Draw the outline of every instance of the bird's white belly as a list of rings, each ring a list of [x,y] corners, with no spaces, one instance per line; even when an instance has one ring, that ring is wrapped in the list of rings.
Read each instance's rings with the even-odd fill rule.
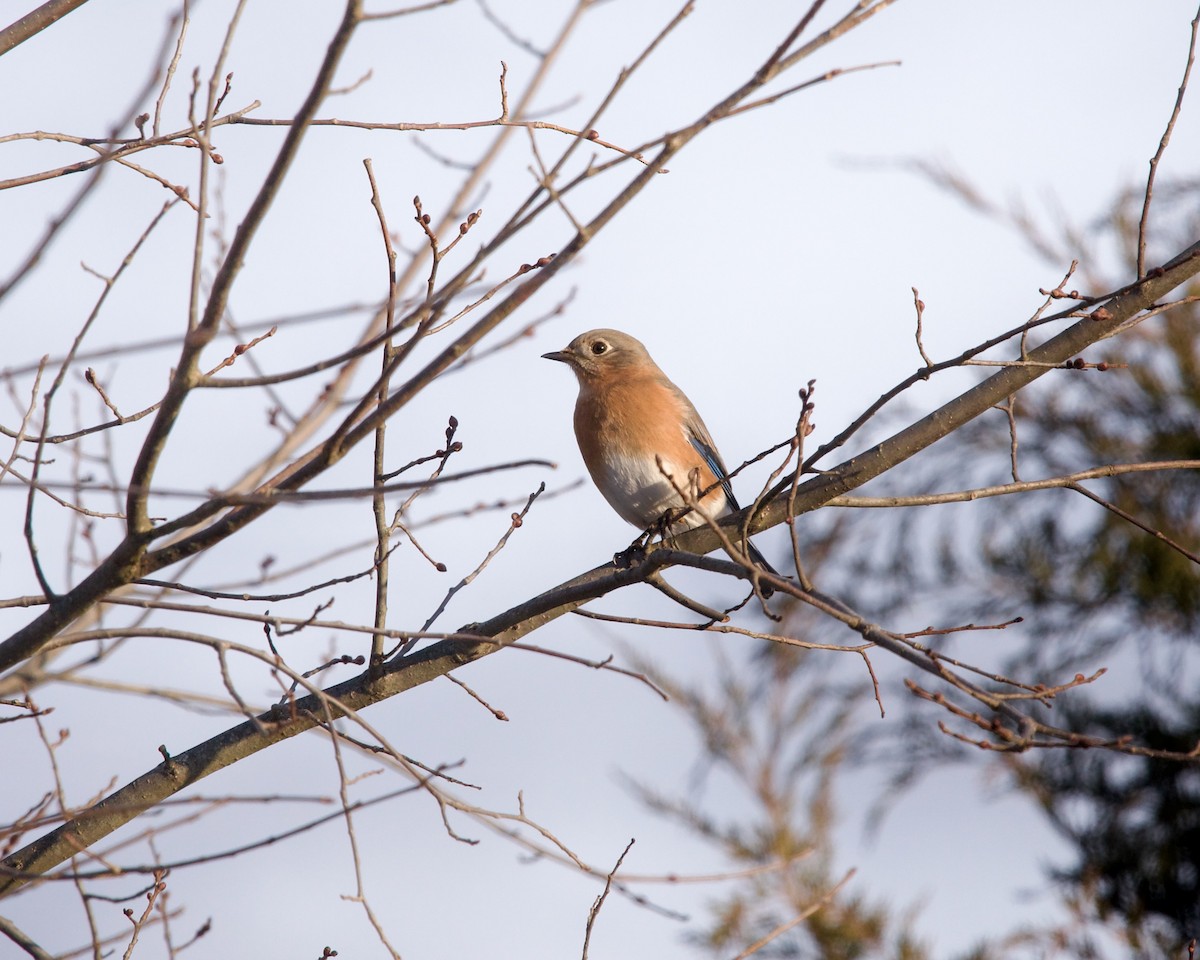
[[[664,474],[669,474],[677,486],[694,493],[701,492],[692,488],[693,481],[688,474],[688,468],[664,459],[660,470],[657,460],[616,457],[603,462],[604,476],[595,478],[598,486],[616,512],[629,523],[643,529],[658,521],[666,511],[682,509],[687,504]],[[719,488],[707,498],[704,506],[711,515],[719,516],[727,512],[724,493]],[[692,511],[671,526],[672,532],[679,532],[703,524],[704,520],[696,511]]]

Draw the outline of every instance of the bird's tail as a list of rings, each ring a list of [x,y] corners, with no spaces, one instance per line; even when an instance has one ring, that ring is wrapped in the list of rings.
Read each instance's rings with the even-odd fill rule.
[[[753,563],[764,571],[776,577],[783,578],[781,574],[771,565],[753,543],[747,540],[746,544],[749,557]],[[768,598],[776,591],[771,585],[764,582],[762,586],[763,595]]]

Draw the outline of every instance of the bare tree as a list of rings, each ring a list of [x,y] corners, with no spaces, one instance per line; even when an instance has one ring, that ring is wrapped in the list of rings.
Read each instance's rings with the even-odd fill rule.
[[[679,43],[692,1],[646,32],[639,52],[573,124],[542,119],[537,99],[566,46],[604,5],[580,0],[545,47],[535,46],[481,2],[471,13],[521,42],[536,67],[519,83],[498,63],[494,106],[485,117],[460,121],[356,120],[331,113],[365,79],[343,77],[350,47],[395,24],[450,16],[465,5],[442,1],[373,14],[348,0],[293,116],[266,117],[259,101],[240,101],[233,69],[246,4],[236,5],[210,66],[184,77],[192,12],[185,2],[152,56],[153,71],[102,137],[32,130],[0,136],[0,143],[71,148],[71,158],[0,183],[9,192],[72,184],[0,280],[0,308],[38,280],[56,243],[120,175],[170,196],[102,266],[88,266],[100,289],[64,354],[5,363],[12,412],[0,429],[11,442],[0,479],[23,493],[21,527],[4,560],[22,550],[31,587],[0,601],[15,626],[0,645],[6,733],[40,742],[51,777],[6,826],[0,897],[66,883],[79,894],[94,956],[119,939],[130,956],[147,924],[161,925],[172,956],[171,875],[339,820],[345,825],[358,903],[388,954],[399,957],[401,942],[369,889],[357,824],[369,807],[417,792],[432,799],[450,838],[464,821],[500,832],[534,855],[558,861],[599,883],[582,950],[611,890],[636,899],[623,858],[592,863],[526,810],[478,803],[450,765],[418,761],[380,727],[366,708],[446,677],[498,719],[505,719],[456,672],[504,650],[543,652],[525,639],[548,623],[631,586],[648,583],[679,604],[684,629],[731,632],[737,608],[766,619],[771,643],[852,654],[879,697],[874,661],[893,657],[952,737],[998,752],[1087,748],[1187,764],[1195,755],[1125,735],[1099,736],[1047,720],[1046,707],[1095,679],[1089,675],[1016,677],[942,654],[932,639],[961,628],[946,623],[914,634],[884,627],[810,576],[798,519],[822,507],[851,505],[856,490],[1016,397],[1042,378],[1108,369],[1083,352],[1196,299],[1174,293],[1200,272],[1200,243],[1183,244],[1157,265],[1147,260],[1154,180],[1146,184],[1135,272],[1106,288],[1076,291],[1073,264],[1036,310],[952,357],[934,361],[923,344],[923,302],[914,290],[915,368],[816,451],[806,449],[816,394],[800,381],[794,432],[752,460],[771,463],[771,477],[745,512],[617,558],[452,630],[439,625],[449,607],[520,533],[546,486],[481,502],[466,495],[439,513],[425,505],[482,477],[491,486],[545,463],[524,442],[507,445],[514,456],[465,467],[458,419],[429,415],[425,401],[450,380],[465,393],[488,357],[523,343],[536,326],[566,309],[568,269],[680,155],[715,127],[879,62],[798,75],[807,60],[893,6],[895,0],[865,0],[833,14],[818,0],[769,41],[751,71],[696,113],[664,113],[642,143],[606,132],[606,122],[667,44]],[[237,284],[272,252],[271,217],[282,214],[317,136],[351,130],[381,135],[457,134],[480,139],[451,196],[398,202],[379,164],[363,159],[360,187],[374,217],[376,301],[305,313],[297,307],[271,323],[245,327],[235,318]],[[335,810],[284,832],[244,833],[188,861],[159,857],[155,840],[191,818],[151,820],[206,777],[311,730],[328,740]],[[132,695],[131,703],[175,702],[234,714],[236,724],[181,748],[160,747],[161,761],[82,804],[71,801],[47,715],[53,699],[101,688]],[[110,354],[92,347],[92,335],[131,267],[158,245],[186,265],[174,307],[159,309],[153,335],[127,328],[112,350],[141,372],[133,408],[94,366]],[[448,565],[423,545],[422,527],[500,513],[505,519],[478,561],[422,613],[392,604],[400,581],[444,573]],[[1018,431],[1011,417],[1012,483],[938,495],[960,501],[1081,487],[1098,477],[1197,469],[1199,460],[1078,464],[1035,481],[1018,476]],[[878,425],[877,414],[917,383],[972,366],[988,374],[952,400],[838,462]],[[338,517],[370,516],[371,538],[356,538],[337,526],[248,564],[250,532],[281,531],[290,512],[309,504],[338,504]],[[103,667],[143,643],[203,665],[216,691],[106,676]],[[838,878],[819,872],[774,928],[736,945],[748,957],[810,917],[846,911]],[[693,568],[742,584],[743,601],[728,611],[685,596],[661,577],[671,567]],[[135,874],[144,908],[125,910],[132,928],[114,935],[96,914],[96,887]],[[748,561],[747,536],[779,525],[790,531],[790,577],[770,575]],[[44,8],[0,34],[0,53],[55,39]],[[217,144],[235,132],[278,145],[261,171]],[[353,796],[362,758],[396,775],[398,786],[364,801]],[[488,199],[489,179],[520,176],[532,186],[498,217]],[[804,637],[802,610],[840,624],[851,639],[815,644]],[[32,956],[47,956],[39,934],[0,919],[0,931]],[[329,606],[366,588],[370,615],[334,620]],[[283,368],[268,352],[277,337],[297,341],[296,360]],[[655,688],[642,670],[576,658]],[[774,850],[772,868],[791,869],[802,849]],[[422,139],[433,163],[456,170],[460,162]],[[213,817],[233,798],[201,798],[200,809]],[[339,638],[327,650],[299,645],[316,636]],[[81,384],[88,393],[66,414],[67,397]],[[410,563],[398,578],[393,557],[402,547]],[[277,689],[273,704],[258,692],[265,680]],[[304,323],[320,324],[321,336],[306,340]],[[144,862],[124,860],[133,841]]]

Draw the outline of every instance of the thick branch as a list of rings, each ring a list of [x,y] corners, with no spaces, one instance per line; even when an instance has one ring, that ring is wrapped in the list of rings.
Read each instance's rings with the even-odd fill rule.
[[[35,10],[0,31],[0,56],[50,26],[55,22],[82,5],[87,0],[49,0]]]

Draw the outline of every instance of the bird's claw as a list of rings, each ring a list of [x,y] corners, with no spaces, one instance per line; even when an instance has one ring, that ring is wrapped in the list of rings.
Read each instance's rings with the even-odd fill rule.
[[[629,547],[615,554],[613,558],[615,565],[621,569],[627,569],[640,564],[645,558],[647,553],[644,540],[640,538],[632,543]]]

